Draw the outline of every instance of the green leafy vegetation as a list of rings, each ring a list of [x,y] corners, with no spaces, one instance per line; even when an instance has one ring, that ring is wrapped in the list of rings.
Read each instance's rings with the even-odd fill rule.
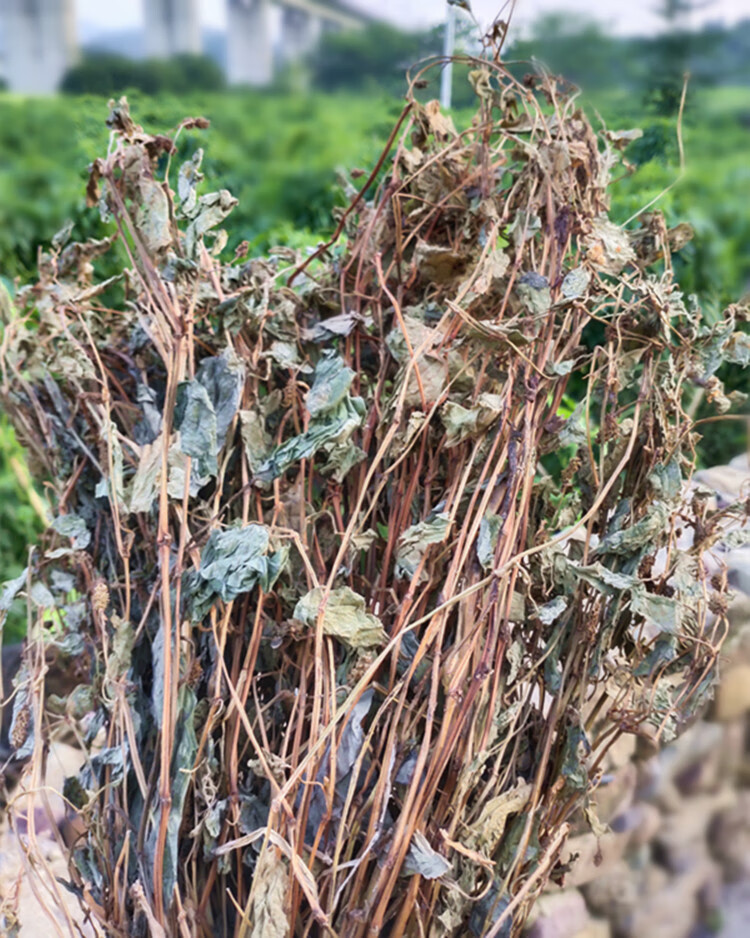
[[[180,93],[187,94],[197,91],[215,91],[223,89],[226,83],[223,72],[217,63],[205,56],[184,54],[165,60],[134,60],[112,53],[99,52],[86,54],[81,61],[67,72],[60,87],[61,92],[78,95],[83,94],[120,94],[128,90],[136,90],[148,94]]]

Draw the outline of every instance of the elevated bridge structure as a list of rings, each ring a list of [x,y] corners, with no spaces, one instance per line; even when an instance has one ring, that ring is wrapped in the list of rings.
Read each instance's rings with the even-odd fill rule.
[[[297,60],[311,50],[326,31],[357,29],[367,18],[340,0],[225,0],[227,7],[227,78],[230,83],[262,86],[271,83],[277,64]],[[0,0],[0,27],[3,45],[3,72],[10,89],[25,93],[51,93],[56,90],[65,72],[78,58],[78,46],[76,32],[75,0]],[[183,53],[199,53],[201,49],[199,0],[144,0],[145,54],[154,58],[164,58]]]

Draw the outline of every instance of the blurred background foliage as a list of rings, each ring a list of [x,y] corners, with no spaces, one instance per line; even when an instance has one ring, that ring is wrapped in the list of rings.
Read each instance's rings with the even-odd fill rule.
[[[167,62],[132,61],[110,53],[89,54],[64,79],[61,95],[53,98],[25,98],[0,91],[0,283],[10,294],[33,278],[38,251],[71,219],[77,240],[104,233],[97,213],[86,209],[83,197],[88,164],[106,148],[107,97],[127,92],[135,118],[151,130],[169,131],[185,116],[205,115],[212,121],[209,132],[181,135],[181,157],[205,146],[204,171],[214,185],[228,188],[240,200],[231,220],[228,253],[245,239],[254,255],[277,243],[304,248],[332,231],[332,210],[345,202],[344,186],[353,184],[345,169],[370,167],[382,147],[401,108],[407,67],[442,50],[441,29],[413,34],[375,23],[356,33],[329,34],[306,64],[289,68],[270,90],[226,89],[220,67],[208,57],[183,57]],[[581,86],[581,104],[612,129],[642,127],[643,136],[629,146],[626,156],[635,169],[615,186],[614,217],[621,221],[632,217],[663,192],[657,204],[671,224],[688,221],[696,236],[674,260],[684,292],[697,294],[710,318],[747,292],[750,282],[750,18],[730,29],[719,25],[692,33],[681,26],[689,0],[664,0],[664,33],[644,38],[610,36],[594,21],[563,12],[539,19],[528,37],[505,48],[520,76],[540,62]],[[19,449],[6,423],[0,423],[0,581],[20,573],[28,545],[40,528],[42,510],[25,475]],[[726,461],[747,444],[742,420],[707,425],[699,457],[705,465]],[[454,116],[458,126],[469,119],[475,105],[464,67],[454,69]],[[692,72],[682,127],[687,168],[680,179],[677,112],[685,70]],[[729,388],[749,391],[746,377],[723,375]],[[426,99],[438,96],[436,75],[422,93]],[[470,51],[475,41],[467,24],[461,39]],[[12,620],[8,628],[20,633],[23,621]]]

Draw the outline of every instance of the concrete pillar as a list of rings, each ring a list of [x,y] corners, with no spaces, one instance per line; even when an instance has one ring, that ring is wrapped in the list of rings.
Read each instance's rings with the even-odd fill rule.
[[[67,69],[76,61],[77,53],[74,0],[0,0],[0,14],[4,41],[5,77],[11,90],[24,93],[47,94],[55,92]]]
[[[229,0],[228,9],[227,53],[227,76],[230,84],[263,86],[269,84],[273,77],[273,45],[271,31],[270,4],[269,0]]]
[[[144,5],[145,13],[146,47],[148,56],[154,58],[168,58],[181,53],[200,54],[202,45],[198,9],[198,0],[145,0]]]
[[[323,30],[323,25],[320,17],[305,10],[293,7],[285,6],[282,11],[281,30],[281,56],[284,62],[293,62],[300,59],[310,52],[318,42]]]

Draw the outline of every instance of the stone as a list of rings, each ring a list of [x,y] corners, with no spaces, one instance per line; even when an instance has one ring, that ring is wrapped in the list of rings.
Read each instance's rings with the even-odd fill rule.
[[[637,738],[633,733],[622,733],[618,737],[607,750],[602,763],[605,773],[612,773],[624,767],[634,759],[636,754]]]
[[[655,863],[651,862],[644,868],[642,880],[643,892],[643,896],[650,896],[658,894],[667,888],[670,880],[670,876],[664,868]]]
[[[50,901],[50,895],[45,895],[46,912],[40,901],[40,879],[30,880],[36,874],[30,873],[17,836],[4,822],[0,834],[0,904],[4,898],[13,902],[17,895],[21,938],[77,934],[83,938],[94,938],[102,934],[101,930],[86,922],[79,902],[75,895],[58,884],[68,882],[70,878],[67,861],[58,843],[49,831],[38,834],[37,845],[45,859],[46,867],[45,884],[54,889],[54,901]]]
[[[581,931],[577,932],[574,938],[611,938],[612,934],[612,928],[610,922],[606,919],[591,919],[588,925]]]
[[[712,770],[718,772],[718,761],[723,739],[723,731],[721,725],[705,722],[698,722],[685,731],[676,741],[651,758],[640,763],[636,798],[651,801],[666,811],[673,812],[678,810],[685,794],[714,789],[722,779],[712,777]]]
[[[732,589],[740,591],[743,595],[750,595],[750,551],[746,548],[738,548],[727,553],[722,557],[727,567],[727,578],[729,585]]]
[[[723,889],[724,885],[722,868],[716,861],[710,861],[706,866],[706,878],[699,888],[698,895],[699,910],[702,918],[707,919],[721,907]]]
[[[750,459],[749,454],[745,452],[734,457],[729,461],[728,465],[733,468],[750,472]]]
[[[740,717],[732,721],[724,722],[722,726],[723,732],[723,739],[720,751],[720,761],[719,772],[721,777],[729,781],[737,779],[747,755],[746,734],[746,721],[744,717]]]
[[[719,721],[732,721],[750,712],[750,664],[738,664],[731,667],[721,676],[716,691],[713,713],[715,719]]]
[[[737,590],[731,600],[727,612],[727,616],[730,627],[730,633],[735,632],[742,627],[750,624],[750,596],[743,592]]]
[[[594,914],[605,918],[614,923],[616,931],[620,923],[632,915],[641,893],[639,873],[631,869],[627,862],[620,860],[605,873],[594,879],[582,888],[589,908]]]
[[[674,873],[681,873],[708,859],[708,835],[714,818],[722,813],[732,809],[737,803],[737,794],[733,789],[725,788],[714,794],[699,795],[685,801],[683,809],[677,813],[663,816],[654,845],[657,858]]]
[[[732,502],[741,496],[749,494],[748,487],[750,483],[750,470],[731,464],[727,466],[718,466],[696,472],[693,479],[712,489],[716,494],[720,507]]]
[[[709,831],[709,842],[712,855],[722,865],[725,879],[734,882],[750,877],[750,790],[740,790],[737,795],[736,803],[720,812],[713,818]]]
[[[724,887],[721,904],[721,929],[719,933],[722,938],[745,938],[748,934],[748,923],[750,919],[750,880],[739,882]]]
[[[543,894],[538,900],[535,907],[533,921],[524,933],[529,938],[574,938],[588,926],[590,918],[584,898],[577,889],[567,889],[562,891]]]
[[[684,797],[689,797],[703,793],[716,791],[727,777],[723,770],[724,761],[722,755],[723,735],[716,748],[680,771],[674,779],[674,783],[680,794]]]
[[[705,864],[711,860],[707,843],[701,840],[682,842],[665,842],[660,835],[653,849],[654,859],[666,868],[673,875],[686,873],[701,864]]]
[[[657,892],[642,895],[629,916],[621,922],[618,934],[625,938],[646,938],[646,936],[658,936],[658,938],[686,938],[698,921],[699,913],[699,905],[697,895],[702,883],[703,877],[700,872],[689,871],[668,881],[667,885]]]
[[[607,824],[612,818],[626,809],[633,801],[636,789],[638,776],[638,770],[633,762],[627,762],[621,768],[611,775],[602,777],[608,781],[602,783],[595,791],[593,797],[596,807],[597,814],[601,822]]]
[[[644,802],[640,802],[630,806],[610,822],[611,829],[617,833],[630,832],[629,848],[636,848],[650,843],[658,833],[662,820],[662,814],[656,806]]]
[[[606,873],[621,860],[628,846],[631,835],[629,831],[621,833],[610,831],[599,838],[590,832],[569,838],[561,853],[561,862],[570,864],[570,869],[565,878],[565,886],[570,887],[577,887],[591,882]]]

